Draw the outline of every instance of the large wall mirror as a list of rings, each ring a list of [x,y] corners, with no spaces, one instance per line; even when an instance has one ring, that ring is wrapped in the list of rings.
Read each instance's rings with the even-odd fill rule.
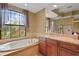
[[[48,18],[46,20],[46,32],[57,33],[62,34],[73,35],[73,33],[77,33],[78,35],[79,31],[79,20],[77,19],[76,21],[74,18],[70,17],[71,18],[61,19],[56,20]]]

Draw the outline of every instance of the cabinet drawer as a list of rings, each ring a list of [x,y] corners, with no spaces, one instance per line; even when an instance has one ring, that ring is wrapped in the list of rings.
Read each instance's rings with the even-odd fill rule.
[[[52,39],[47,39],[47,44],[52,44],[57,45],[57,41]]]
[[[66,48],[75,52],[79,53],[79,45],[77,45],[69,43],[63,42],[59,42],[58,45],[62,47]]]
[[[59,47],[58,50],[58,55],[61,56],[79,56],[79,54],[69,50],[64,48]]]

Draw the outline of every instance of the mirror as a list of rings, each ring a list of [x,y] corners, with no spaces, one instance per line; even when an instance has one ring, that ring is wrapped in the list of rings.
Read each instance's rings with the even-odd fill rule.
[[[72,18],[67,19],[69,18],[65,19],[61,19],[57,20],[49,19],[46,20],[46,32],[52,32],[56,33],[65,34],[72,35],[74,33],[79,33],[79,20],[75,20]]]

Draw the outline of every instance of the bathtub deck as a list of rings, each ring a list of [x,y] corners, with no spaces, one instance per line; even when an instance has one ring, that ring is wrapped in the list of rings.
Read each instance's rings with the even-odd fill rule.
[[[14,53],[19,52],[24,50],[28,50],[33,47],[36,46],[38,46],[38,44],[35,44],[28,47],[22,48],[16,50],[10,51],[0,52],[0,56],[7,56],[11,54],[13,55]],[[37,48],[36,49],[37,51]],[[16,56],[16,55],[15,54],[15,56]],[[26,56],[27,56],[27,55],[26,54]]]
[[[20,50],[21,50],[23,49],[18,49],[16,50],[10,51],[0,52],[0,56],[3,56],[16,52]]]

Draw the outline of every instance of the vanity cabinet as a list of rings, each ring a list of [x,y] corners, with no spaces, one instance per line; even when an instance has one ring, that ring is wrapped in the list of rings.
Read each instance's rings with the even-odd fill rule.
[[[50,39],[48,39],[47,42],[47,55],[50,56],[57,56],[57,41]]]
[[[53,39],[48,38],[44,39],[46,38],[41,38],[39,44],[39,49],[40,53],[44,54],[42,55],[53,56],[79,56],[79,45],[74,44],[66,42],[60,41]]]
[[[79,56],[79,45],[77,45],[65,42],[60,42],[59,40],[58,45],[58,55],[61,56]]]
[[[77,53],[76,53],[70,50],[60,47],[58,49],[58,56],[77,56],[79,54]]]
[[[50,56],[57,56],[57,41],[49,38],[40,38],[39,43],[39,52],[44,55],[47,56],[45,55]]]
[[[47,54],[47,49],[46,38],[41,37],[39,40],[39,51],[42,55],[46,56]]]

